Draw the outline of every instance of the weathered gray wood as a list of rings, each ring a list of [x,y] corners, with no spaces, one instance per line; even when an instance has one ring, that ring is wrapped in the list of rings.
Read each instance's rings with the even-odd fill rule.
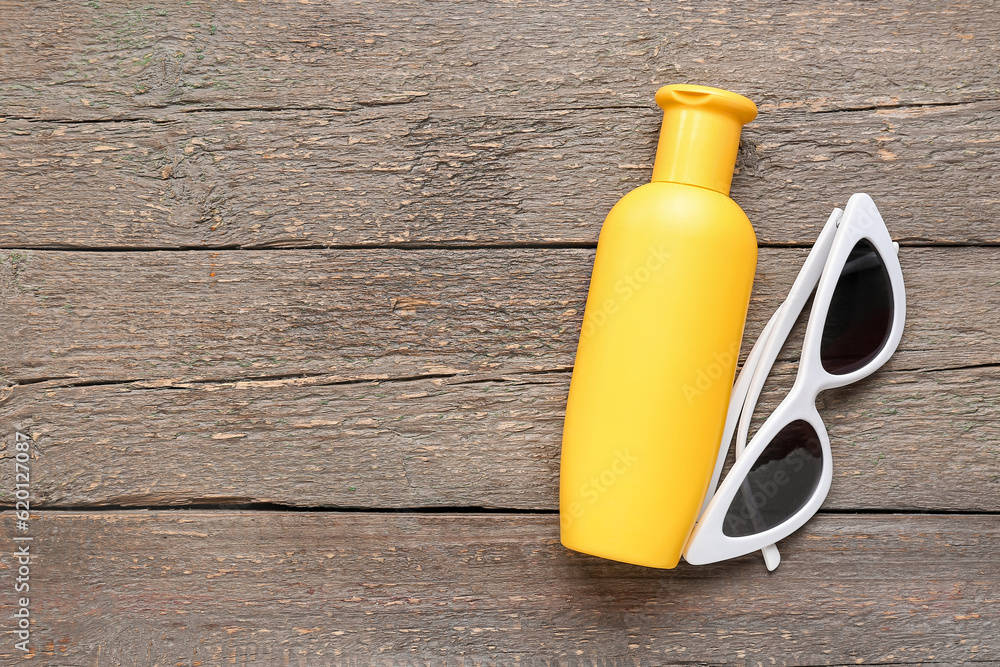
[[[34,499],[38,507],[151,506],[203,503],[279,503],[288,505],[391,508],[459,506],[557,510],[559,451],[569,372],[332,385],[323,377],[250,382],[173,385],[163,382],[61,388],[50,383],[14,387],[0,404],[0,422],[8,425],[0,450],[0,457],[12,460],[14,428],[31,436],[38,453],[32,473]],[[825,507],[840,510],[1000,510],[1000,370],[995,367],[954,371],[882,372],[858,385],[821,395],[819,408],[829,429],[834,453],[834,482]],[[779,368],[775,385],[762,401],[758,414],[767,415],[792,382],[788,363]],[[13,464],[0,467],[0,489],[14,489]],[[10,494],[0,497],[0,505],[13,505]]]
[[[0,370],[7,384],[49,378],[74,378],[78,382],[148,379],[223,380],[319,373],[343,380],[570,368],[573,362],[593,257],[590,249],[488,249],[484,250],[396,250],[161,252],[124,253],[21,251],[5,254],[0,289]],[[945,368],[1000,362],[1000,248],[914,248],[901,251],[908,296],[908,325],[892,369]],[[806,254],[806,249],[762,249],[746,337],[750,342],[783,298]]]
[[[240,513],[177,511],[148,513],[39,513],[31,525],[35,551],[30,599],[35,657],[58,664],[305,664],[309,665],[398,664],[753,664],[835,665],[888,663],[1000,661],[1000,612],[997,603],[1000,533],[994,516],[819,516],[782,544],[781,568],[768,574],[757,554],[719,565],[661,571],[615,563],[568,552],[558,542],[556,516],[376,515],[361,513]],[[0,653],[8,661],[19,658],[8,633]],[[13,592],[8,585],[2,595],[4,615],[9,617]],[[4,515],[0,533],[9,544],[13,522]],[[7,549],[0,558],[7,572],[15,566]]]
[[[353,112],[227,112],[173,115],[168,122],[60,123],[7,120],[0,127],[0,213],[0,247],[173,248],[201,246],[283,247],[321,245],[595,243],[603,218],[619,196],[649,180],[661,113],[652,105],[652,86],[643,109],[515,110],[506,115],[482,115],[466,109],[365,109]],[[732,195],[748,212],[762,244],[811,244],[832,208],[857,191],[869,191],[881,207],[895,238],[905,243],[1000,243],[994,166],[1000,159],[997,125],[1000,102],[826,114],[766,112],[747,130]]]
[[[105,0],[94,3],[2,3],[7,38],[0,51],[4,66],[0,86],[4,114],[34,118],[85,119],[159,116],[166,112],[239,107],[349,109],[411,102],[434,109],[461,107],[478,112],[646,105],[655,86],[678,81],[727,86],[752,96],[766,108],[839,109],[884,104],[914,104],[997,98],[1000,76],[996,68],[1000,30],[992,3],[931,2],[905,6],[884,2],[844,5],[835,1],[757,2],[733,4],[717,0],[686,4],[629,1],[556,4],[545,2],[465,2],[442,5],[426,1],[301,3],[294,1],[220,4],[203,0],[159,5]]]
[[[757,557],[665,573],[574,555],[557,544],[555,506],[562,413],[593,250],[599,226],[611,203],[649,176],[659,118],[651,94],[665,82],[707,83],[745,92],[760,104],[761,118],[746,130],[733,190],[766,245],[809,244],[831,208],[858,190],[875,195],[896,238],[905,244],[1000,244],[997,196],[1000,28],[993,3],[694,3],[329,2],[135,4],[130,2],[24,3],[0,4],[0,424],[0,507],[10,508],[13,431],[31,433],[33,505],[108,511],[36,513],[31,520],[34,657],[54,665],[237,664],[825,664],[1000,661],[998,599],[1000,248],[902,249],[911,316],[899,353],[879,375],[819,400],[834,443],[836,477],[825,509],[875,514],[822,514],[782,545],[783,565],[769,576]],[[546,514],[415,514],[352,512],[122,512],[114,506],[275,503],[306,508],[512,508]],[[748,341],[784,295],[805,250],[765,249],[748,326]],[[15,561],[2,550],[0,616],[13,618]],[[784,354],[762,408],[773,406],[792,373],[794,349]],[[81,252],[196,248],[273,248],[243,252]],[[6,622],[0,663],[21,659]],[[460,246],[486,249],[372,250],[384,246]],[[14,522],[0,512],[0,538],[13,545]],[[891,515],[892,510],[961,511],[952,515]],[[273,250],[362,246],[368,250]]]

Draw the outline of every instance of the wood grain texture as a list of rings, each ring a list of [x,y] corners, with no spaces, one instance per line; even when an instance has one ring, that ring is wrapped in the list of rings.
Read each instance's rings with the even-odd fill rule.
[[[196,504],[270,503],[303,507],[403,508],[457,506],[558,510],[559,453],[569,372],[470,378],[456,377],[393,382],[330,384],[323,378],[193,384],[145,383],[68,387],[44,383],[14,387],[0,404],[0,419],[9,429],[0,443],[0,489],[14,489],[14,428],[31,436],[38,454],[32,466],[32,500],[38,507],[149,506]],[[829,431],[834,455],[834,482],[824,507],[840,510],[1000,511],[1000,370],[994,367],[954,371],[882,372],[857,385],[821,395],[818,406]],[[791,384],[792,364],[782,364],[757,413],[768,415]],[[12,496],[4,494],[0,505],[13,506]]]
[[[8,34],[17,35],[0,46],[4,66],[0,86],[4,115],[52,119],[156,118],[166,112],[240,107],[353,109],[417,101],[432,108],[509,112],[609,106],[647,106],[655,86],[681,81],[732,87],[757,99],[765,109],[785,107],[824,110],[886,105],[962,102],[998,97],[1000,76],[995,67],[1000,33],[993,3],[941,1],[913,4],[820,1],[730,3],[719,0],[672,4],[621,1],[597,3],[483,2],[438,3],[423,1],[301,3],[297,1],[213,3],[203,0],[180,4],[102,0],[95,3],[18,3],[7,0],[2,7]]]
[[[661,117],[650,86],[641,109],[511,110],[507,115],[484,115],[464,109],[367,108],[356,111],[224,112],[174,115],[161,122],[64,123],[9,120],[0,123],[0,181],[11,185],[0,189],[0,247],[121,248],[377,246],[427,244],[594,244],[605,215],[621,195],[649,181]],[[762,244],[811,244],[832,208],[860,190],[870,193],[879,205],[895,238],[904,243],[1000,243],[1000,210],[994,166],[1000,158],[1000,101],[838,113],[766,112],[746,129],[731,196],[746,209]]]
[[[575,3],[413,0],[139,3],[123,0],[47,3],[0,0],[0,491],[0,538],[13,545],[14,430],[31,435],[33,660],[52,665],[548,665],[1000,663],[1000,208],[996,175],[1000,152],[1000,25],[992,2],[641,2]],[[899,351],[883,370],[860,384],[821,395],[819,405],[833,441],[835,479],[823,512],[781,544],[783,565],[769,575],[756,555],[709,567],[656,571],[574,554],[558,544],[558,455],[564,405],[600,223],[618,197],[649,179],[660,117],[651,100],[658,85],[680,82],[717,85],[749,95],[762,113],[744,132],[733,190],[764,244],[745,339],[750,342],[785,294],[807,250],[814,238],[830,210],[858,190],[872,193],[897,241],[907,285],[908,322]],[[760,412],[774,406],[792,380],[801,323],[767,387]],[[12,619],[16,563],[7,548],[0,553],[0,617]],[[0,663],[22,658],[4,621]]]
[[[782,545],[782,567],[769,574],[757,555],[698,569],[683,564],[671,572],[641,568],[575,554],[558,544],[556,516],[376,515],[349,513],[240,513],[179,511],[147,513],[40,513],[34,521],[37,582],[31,596],[37,659],[63,665],[174,664],[224,665],[557,664],[575,665],[762,664],[828,665],[974,661],[990,664],[1000,661],[998,587],[1000,533],[994,516],[819,516]],[[12,523],[5,516],[0,531],[9,542]],[[11,642],[2,643],[0,656],[12,660]],[[14,566],[6,551],[0,558],[5,569]],[[5,591],[3,614],[12,612]]]
[[[164,252],[121,253],[32,251],[7,252],[0,263],[0,318],[5,334],[0,340],[0,369],[7,384],[66,377],[76,383],[164,379],[227,380],[296,375],[328,375],[330,380],[384,379],[436,375],[569,369],[573,362],[593,259],[591,249],[485,249],[481,250],[387,250]],[[951,368],[1000,362],[1000,248],[910,248],[901,252],[908,298],[907,324],[899,350],[888,366],[895,369]],[[745,349],[785,296],[806,254],[805,249],[762,249],[750,311]]]

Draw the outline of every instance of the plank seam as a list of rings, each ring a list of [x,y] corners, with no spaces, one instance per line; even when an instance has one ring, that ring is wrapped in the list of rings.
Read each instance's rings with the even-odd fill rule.
[[[146,511],[150,512],[207,511],[223,513],[234,511],[248,511],[264,513],[319,513],[342,514],[412,514],[423,515],[458,514],[471,516],[482,515],[526,515],[553,516],[558,514],[558,509],[469,506],[429,506],[383,507],[321,505],[301,506],[283,503],[263,502],[229,503],[206,503],[193,502],[173,505],[125,505],[119,504],[55,505],[35,504],[36,512],[97,513]],[[966,516],[983,517],[1000,516],[1000,510],[930,510],[887,508],[865,508],[861,509],[821,509],[816,516],[884,516],[888,515],[942,517],[955,516]],[[12,505],[0,505],[0,511],[10,511]]]
[[[34,245],[0,246],[0,252],[10,252],[22,250],[32,250],[49,252],[86,253],[106,253],[205,252],[235,251],[242,252],[272,252],[318,250],[347,250],[370,251],[393,250],[413,251],[434,250],[468,251],[485,250],[549,250],[596,249],[598,243],[587,241],[562,241],[558,242],[490,243],[417,243],[345,244],[318,245],[310,244],[277,246],[261,245],[145,246],[84,246],[62,245]],[[902,238],[896,239],[902,248],[967,248],[1000,247],[1000,241],[952,242]],[[758,249],[812,248],[812,243],[800,242],[774,242],[767,241],[758,243]]]

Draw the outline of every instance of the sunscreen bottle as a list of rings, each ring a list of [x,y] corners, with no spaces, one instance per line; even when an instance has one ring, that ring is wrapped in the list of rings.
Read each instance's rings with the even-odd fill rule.
[[[563,433],[560,476],[561,542],[570,549],[619,561],[658,568],[674,568],[697,518],[715,465],[736,368],[757,259],[756,238],[750,222],[729,194],[742,126],[755,118],[757,110],[752,100],[725,90],[693,85],[671,85],[658,89],[655,102],[665,111],[651,181],[624,195],[610,211],[601,229],[569,393]]]

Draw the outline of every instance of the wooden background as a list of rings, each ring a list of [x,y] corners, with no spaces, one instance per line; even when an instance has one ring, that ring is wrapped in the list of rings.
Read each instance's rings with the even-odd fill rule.
[[[992,2],[528,2],[206,2],[0,1],[0,435],[2,660],[14,665],[12,546],[15,429],[32,437],[32,659],[53,665],[494,665],[1000,663],[1000,20]],[[910,313],[899,352],[876,376],[819,399],[835,449],[835,483],[820,515],[782,544],[783,565],[769,575],[757,554],[708,567],[655,571],[570,553],[558,544],[557,485],[562,414],[599,226],[616,198],[649,179],[660,117],[652,99],[657,86],[678,82],[718,85],[754,98],[762,113],[745,131],[732,195],[754,222],[762,250],[746,334],[751,342],[782,297],[828,213],[858,190],[872,194],[900,245]],[[798,351],[793,342],[783,354],[764,404],[773,406],[789,383]]]

